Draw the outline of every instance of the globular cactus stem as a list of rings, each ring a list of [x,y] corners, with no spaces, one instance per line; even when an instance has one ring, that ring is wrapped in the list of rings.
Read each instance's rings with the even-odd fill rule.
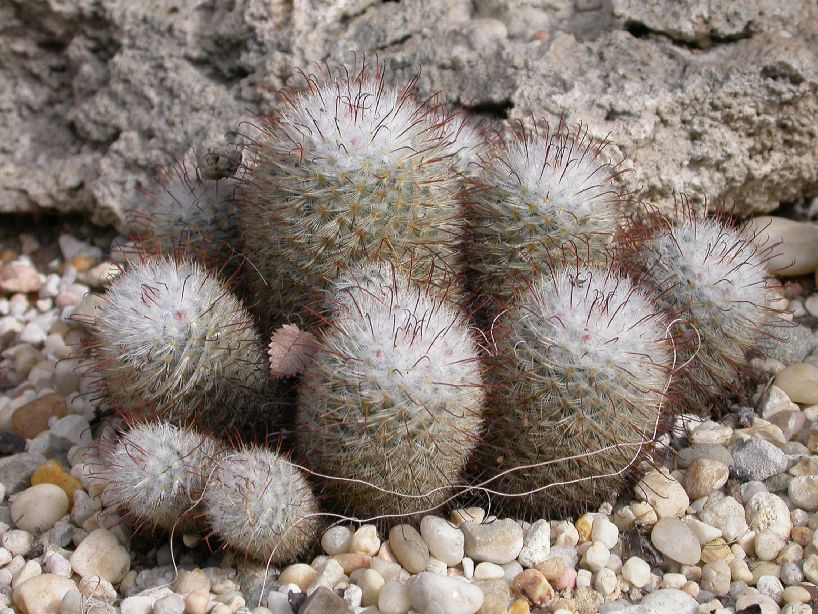
[[[169,169],[161,172],[159,184],[149,195],[151,199],[150,210],[135,213],[130,216],[135,232],[148,252],[173,255],[184,249],[193,258],[221,267],[232,260],[235,269],[241,262],[234,254],[239,250],[236,190],[238,184],[235,175],[240,167],[242,156],[238,147],[220,144],[188,151]]]
[[[684,206],[674,218],[662,218],[637,225],[634,234],[636,245],[626,258],[642,282],[660,296],[660,304],[686,323],[686,331],[679,346],[681,363],[688,363],[678,379],[680,398],[686,399],[687,411],[701,415],[708,415],[713,404],[725,404],[725,390],[739,395],[745,385],[750,357],[760,354],[760,343],[781,320],[774,316],[772,282],[767,272],[764,261],[771,256],[773,246],[759,248],[734,225],[721,216],[707,218]]]
[[[484,393],[477,346],[464,317],[432,293],[413,287],[406,277],[386,263],[379,263],[353,271],[337,281],[331,324],[319,340],[320,346],[305,374],[298,400],[297,453],[317,472],[335,478],[326,481],[326,488],[338,503],[360,518],[384,514],[414,513],[429,509],[458,493],[448,486],[461,483],[461,471],[479,439]]]
[[[136,417],[157,418],[178,424],[195,424],[205,428],[227,429],[248,422],[276,418],[265,413],[269,410],[267,370],[263,347],[249,314],[225,284],[194,261],[163,258],[144,258],[114,280],[98,309],[94,328],[95,340],[92,349],[102,376],[102,392],[110,405]]]
[[[586,510],[599,505],[625,483],[665,429],[667,420],[666,391],[674,364],[664,316],[652,306],[652,299],[614,271],[593,267],[564,266],[556,274],[540,276],[503,316],[493,333],[497,346],[486,377],[491,390],[487,411],[486,445],[480,449],[480,461],[489,489],[515,495],[501,502],[502,507],[537,517]]]
[[[100,467],[99,475],[105,487],[103,498],[106,504],[122,511],[133,522],[170,530],[189,531],[203,528],[200,501],[205,485],[222,447],[213,439],[186,428],[180,428],[167,423],[146,423],[136,425],[122,435],[110,451],[103,455],[104,465]]]
[[[414,79],[400,89],[384,83],[383,65],[360,65],[351,72],[343,67],[324,75],[307,75],[306,91],[282,96],[282,111],[265,123],[252,153],[256,164],[242,182],[242,226],[248,252],[259,275],[254,289],[261,300],[261,318],[268,326],[292,323],[303,327],[316,323],[323,308],[323,294],[340,274],[362,263],[383,258],[411,265],[410,276],[421,284],[449,278],[459,265],[456,254],[463,219],[457,198],[459,187],[445,128],[445,119],[431,103],[416,100]]]
[[[292,561],[304,554],[314,544],[321,524],[317,502],[301,471],[273,451],[252,447],[226,453],[220,460],[205,490],[203,503],[205,516],[215,535],[228,545],[256,559],[276,565]]]
[[[463,249],[467,267],[477,294],[500,305],[509,304],[517,293],[525,289],[527,280],[534,279],[562,261],[566,252],[575,253],[586,263],[599,263],[607,260],[607,251],[619,226],[623,197],[615,190],[614,179],[620,173],[604,154],[605,143],[593,140],[581,126],[571,131],[561,126],[553,133],[547,125],[543,133],[521,131],[511,135],[499,149],[482,158],[480,167],[471,181],[472,187],[466,197],[467,239]]]

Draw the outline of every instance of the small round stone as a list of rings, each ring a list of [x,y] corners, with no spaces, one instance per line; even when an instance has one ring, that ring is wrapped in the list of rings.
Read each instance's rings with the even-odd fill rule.
[[[616,574],[613,570],[606,568],[599,570],[595,576],[593,585],[596,590],[605,596],[612,595],[618,587],[618,580]]]
[[[551,531],[549,523],[544,518],[532,523],[525,532],[523,547],[517,559],[523,567],[530,568],[535,566],[548,558],[550,549],[550,543]]]
[[[779,536],[783,540],[789,539],[792,525],[789,509],[783,499],[774,494],[766,492],[758,492],[751,497],[746,506],[746,513],[750,521],[749,527],[757,532],[769,529]]]
[[[701,559],[702,549],[698,539],[684,522],[675,518],[662,518],[654,526],[651,533],[651,541],[656,548],[671,559],[683,564],[694,565]]]
[[[39,533],[51,529],[57,521],[67,513],[69,508],[69,501],[67,495],[60,487],[53,484],[39,484],[29,488],[13,497],[10,510],[12,520],[17,527],[26,531]]]
[[[784,391],[793,402],[808,405],[813,405],[818,404],[818,367],[812,364],[806,363],[792,365],[787,367],[777,374],[773,383]]]
[[[777,603],[782,603],[784,588],[779,579],[773,576],[760,576],[756,583],[756,587],[759,592],[767,596]]]
[[[380,593],[385,583],[383,577],[377,572],[371,569],[365,569],[361,575],[358,584],[362,591],[362,596],[361,605],[365,607],[370,606],[377,605]]]
[[[505,572],[503,568],[496,564],[488,562],[482,562],[477,564],[473,573],[473,580],[478,581],[500,579],[505,577]]]
[[[353,534],[351,530],[345,526],[334,526],[326,530],[321,537],[321,545],[325,553],[330,556],[349,552]]]
[[[393,553],[403,567],[411,573],[417,574],[424,571],[429,561],[429,549],[418,531],[411,526],[403,523],[392,528],[389,533],[389,544]]]
[[[719,499],[708,500],[704,507],[699,515],[699,520],[722,531],[722,535],[725,541],[734,541],[746,533],[748,526],[745,520],[744,508],[733,496],[726,496]]]
[[[782,591],[782,598],[785,603],[806,603],[810,601],[811,597],[810,593],[805,588],[798,586],[789,586]]]
[[[599,516],[594,520],[591,537],[593,541],[601,541],[609,550],[615,547],[619,538],[619,528],[605,516]]]
[[[188,594],[198,590],[209,591],[211,586],[210,578],[199,568],[188,571],[181,571],[176,579],[170,586],[175,592],[181,594]]]
[[[813,512],[818,511],[818,475],[805,475],[795,477],[789,482],[788,491],[789,497],[793,504],[806,511]]]
[[[503,519],[481,524],[476,524],[466,521],[461,527],[464,537],[464,546],[465,554],[476,561],[487,561],[502,565],[516,559],[523,547],[524,537],[523,531],[519,524],[511,519]]]
[[[14,556],[25,556],[31,549],[33,545],[33,536],[26,531],[18,529],[13,529],[5,532],[2,537],[2,546]]]
[[[100,528],[89,533],[82,541],[71,556],[70,560],[73,570],[82,577],[98,576],[114,584],[120,581],[130,568],[130,555],[119,543],[113,533],[109,530]]]
[[[298,586],[302,591],[306,591],[318,574],[315,569],[309,565],[301,563],[297,563],[287,567],[282,571],[277,580],[278,584],[282,586],[290,584]]]
[[[729,476],[729,468],[724,464],[718,461],[707,458],[698,458],[693,461],[688,468],[684,483],[686,491],[691,499],[696,499],[708,495],[714,491],[720,489],[726,482]]]
[[[349,548],[349,552],[358,553],[374,556],[378,553],[381,543],[376,526],[371,524],[364,524],[355,531],[352,537]]]
[[[420,533],[431,554],[451,567],[457,566],[464,557],[464,535],[460,529],[440,517],[430,515],[423,518],[420,524]]]
[[[722,560],[716,560],[703,566],[701,577],[701,588],[718,596],[725,596],[729,593],[731,580],[732,576],[729,564]]]
[[[595,541],[588,548],[582,558],[580,563],[582,567],[592,572],[596,572],[605,567],[610,557],[610,552],[603,542]]]
[[[785,544],[785,543],[777,533],[769,529],[766,529],[755,534],[754,547],[757,558],[762,561],[771,561],[775,559]]]
[[[445,612],[449,614],[474,614],[482,607],[484,599],[483,594],[479,587],[459,578],[440,575],[428,572],[423,572],[410,579],[408,586],[408,592],[412,608],[419,612]]]
[[[647,502],[653,508],[658,518],[671,517],[680,517],[688,507],[690,500],[682,485],[664,468],[650,471],[634,486],[634,493],[637,499]]]
[[[621,572],[624,579],[634,586],[640,588],[644,587],[650,579],[651,572],[649,564],[639,557],[630,557],[623,565]]]
[[[50,574],[42,574],[31,578],[22,583],[14,589],[12,596],[14,604],[23,612],[30,614],[46,614],[59,611],[61,601],[68,591],[79,591],[76,583],[67,578]]]
[[[380,592],[378,598],[377,606],[381,614],[407,614],[411,608],[411,604],[408,591],[405,585],[396,580],[392,579],[385,583]]]

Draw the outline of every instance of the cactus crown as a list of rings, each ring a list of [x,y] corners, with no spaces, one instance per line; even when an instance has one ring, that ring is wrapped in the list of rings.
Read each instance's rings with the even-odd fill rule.
[[[253,447],[231,452],[221,457],[210,484],[204,494],[204,510],[208,521],[216,534],[230,546],[262,560],[270,559],[276,565],[293,559],[306,550],[311,541],[315,539],[319,524],[317,503],[308,484],[299,470],[270,450]]]
[[[381,65],[376,67],[374,76],[366,65],[353,75],[340,70],[324,79],[309,75],[307,91],[285,99],[280,115],[266,124],[253,157],[259,164],[249,171],[244,191],[246,200],[244,221],[247,247],[255,256],[253,261],[269,285],[261,290],[266,294],[273,289],[264,319],[310,321],[305,311],[316,308],[316,298],[340,274],[359,263],[382,258],[414,262],[413,278],[439,277],[453,271],[460,213],[456,198],[459,180],[453,171],[440,116],[430,102],[420,103],[414,99],[414,80],[401,90],[384,84]]]
[[[105,498],[136,520],[169,529],[178,521],[181,529],[188,528],[194,524],[194,505],[201,495],[207,476],[207,467],[214,465],[219,445],[213,440],[186,428],[182,429],[167,423],[149,423],[136,426],[123,435],[105,459],[109,464],[103,468],[106,483]]]
[[[500,320],[497,352],[491,363],[488,379],[493,390],[488,409],[488,445],[481,453],[486,472],[496,475],[498,463],[502,470],[533,464],[529,470],[515,470],[500,478],[498,489],[520,495],[547,484],[549,488],[530,495],[527,508],[519,497],[509,503],[524,513],[542,513],[545,506],[574,511],[590,506],[618,488],[637,467],[636,459],[650,451],[665,425],[663,405],[672,362],[665,322],[648,297],[617,273],[594,267],[569,267],[536,280]]]
[[[618,226],[621,198],[613,188],[614,168],[603,156],[604,143],[596,143],[580,125],[574,132],[560,128],[555,132],[546,130],[544,134],[520,132],[506,140],[502,150],[483,160],[468,201],[469,237],[466,256],[475,275],[477,292],[508,302],[525,284],[525,280],[535,278],[563,259],[566,247],[592,263],[606,260],[606,251]]]
[[[321,473],[367,480],[380,487],[416,496],[455,481],[477,439],[482,424],[481,407],[484,395],[477,349],[470,332],[454,309],[426,292],[417,289],[386,264],[374,264],[337,281],[338,294],[332,327],[323,337],[313,365],[307,370],[299,400],[299,449]],[[406,500],[365,486],[334,482],[329,486],[342,494],[345,502],[358,514],[409,512],[424,509],[452,494],[440,491],[428,498]]]
[[[690,324],[683,347],[684,361],[694,359],[680,378],[692,411],[709,414],[709,402],[722,398],[724,389],[741,392],[748,356],[757,350],[762,334],[773,326],[771,285],[764,263],[771,247],[760,250],[741,234],[741,230],[718,218],[702,218],[688,211],[674,222],[668,222],[643,243],[634,258],[646,284],[660,293],[662,305]]]
[[[148,258],[121,274],[110,287],[96,323],[96,352],[100,359],[106,393],[113,402],[122,408],[155,413],[163,419],[175,422],[188,422],[207,417],[196,414],[205,405],[212,409],[219,403],[225,404],[228,412],[241,411],[240,399],[260,403],[260,396],[266,387],[266,369],[262,346],[249,315],[224,285],[195,262],[168,258]]]

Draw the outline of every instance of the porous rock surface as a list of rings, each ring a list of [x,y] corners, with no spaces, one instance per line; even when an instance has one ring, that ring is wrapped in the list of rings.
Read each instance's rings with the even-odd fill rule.
[[[0,113],[0,212],[48,210],[87,212],[95,223],[128,228],[126,212],[148,206],[141,189],[154,187],[156,165],[168,165],[189,147],[232,131],[251,133],[253,128],[238,122],[274,110],[272,90],[286,84],[292,68],[314,61],[351,62],[351,50],[382,58],[399,79],[421,68],[420,91],[444,90],[453,102],[473,105],[478,112],[510,119],[585,122],[594,136],[610,136],[609,156],[636,171],[620,176],[621,187],[659,205],[668,205],[676,192],[746,204],[748,212],[766,212],[787,201],[818,193],[818,5],[810,0],[761,0],[757,2],[682,0],[669,4],[658,0],[473,0],[380,2],[373,0],[150,0],[13,0],[0,4]]]

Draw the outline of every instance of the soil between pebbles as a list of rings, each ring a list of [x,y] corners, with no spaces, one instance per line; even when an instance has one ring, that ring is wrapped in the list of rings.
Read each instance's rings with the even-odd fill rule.
[[[115,246],[123,239],[77,224],[51,236],[0,236],[0,544],[0,612],[58,613],[188,614],[283,614],[363,612],[367,614],[553,612],[691,613],[765,612],[808,613],[818,606],[818,295],[813,286],[790,286],[780,308],[788,308],[799,326],[786,331],[792,341],[774,349],[771,358],[753,364],[771,385],[760,391],[753,406],[727,415],[719,422],[679,418],[661,470],[653,469],[614,504],[578,518],[528,523],[488,516],[483,508],[462,509],[383,533],[371,525],[333,527],[322,536],[319,556],[266,574],[264,566],[228,551],[209,551],[203,535],[176,535],[172,552],[167,535],[133,531],[106,506],[92,475],[94,454],[90,423],[97,417],[89,381],[69,356],[86,333],[74,317],[92,309],[93,297],[117,271]]]

